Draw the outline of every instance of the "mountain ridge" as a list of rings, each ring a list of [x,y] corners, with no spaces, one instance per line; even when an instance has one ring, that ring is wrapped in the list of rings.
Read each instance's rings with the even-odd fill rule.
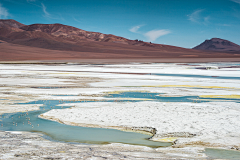
[[[117,59],[150,59],[173,58],[206,58],[235,57],[239,57],[240,54],[230,53],[202,51],[200,50],[190,49],[174,46],[162,44],[156,44],[148,42],[144,42],[139,40],[132,40],[122,37],[113,35],[87,31],[74,27],[61,24],[37,24],[25,25],[14,20],[0,20],[0,41],[4,43],[0,43],[0,60],[29,60],[27,59],[36,60],[46,60],[50,59],[54,60],[63,59]]]
[[[105,34],[98,32],[93,32],[87,31],[74,27],[57,23],[55,24],[37,24],[25,25],[18,22],[14,20],[0,20],[0,24],[4,23],[9,25],[8,32],[4,31],[5,33],[6,34],[2,34],[1,29],[5,27],[1,27],[0,31],[0,39],[8,41],[14,44],[14,40],[18,39],[37,38],[45,38],[66,43],[75,43],[87,41],[104,42],[109,42],[123,44],[138,46],[145,46],[149,47],[160,48],[169,46],[171,45],[156,44],[148,42],[144,42],[139,40],[130,40],[126,38],[109,34]],[[182,50],[182,47],[172,46],[170,47],[177,47],[174,49],[181,48]],[[16,42],[16,43],[25,45],[23,44],[25,43]],[[39,32],[41,32],[41,36]],[[2,39],[1,37],[2,37],[5,39]]]

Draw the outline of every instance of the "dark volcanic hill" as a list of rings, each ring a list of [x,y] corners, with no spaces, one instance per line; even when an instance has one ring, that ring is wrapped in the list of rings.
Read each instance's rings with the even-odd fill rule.
[[[202,50],[211,51],[216,51],[231,52],[240,51],[240,46],[234,43],[227,40],[222,39],[218,38],[213,38],[210,40],[205,40],[204,42],[197,46],[192,49]]]

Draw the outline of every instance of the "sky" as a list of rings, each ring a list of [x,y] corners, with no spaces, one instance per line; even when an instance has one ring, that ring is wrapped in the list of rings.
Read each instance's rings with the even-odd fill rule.
[[[187,48],[191,48],[203,42],[204,40],[214,38],[220,38],[228,40],[240,45],[240,0],[0,0],[0,19],[13,19],[19,22],[27,25],[37,23],[50,24],[55,23],[59,23],[76,27],[88,31],[100,32],[106,34],[111,34],[134,40],[136,39],[148,42],[177,46]]]

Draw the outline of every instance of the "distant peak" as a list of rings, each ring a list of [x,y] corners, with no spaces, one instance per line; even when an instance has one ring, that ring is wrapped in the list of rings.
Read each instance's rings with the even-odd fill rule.
[[[220,38],[214,38],[210,39],[210,41],[215,41],[213,42],[220,41],[227,41],[229,40],[225,40]]]
[[[205,40],[204,42],[197,46],[192,49],[202,50],[219,51],[230,51],[228,52],[240,51],[240,46],[234,43],[224,39],[218,38],[213,38],[209,40]]]

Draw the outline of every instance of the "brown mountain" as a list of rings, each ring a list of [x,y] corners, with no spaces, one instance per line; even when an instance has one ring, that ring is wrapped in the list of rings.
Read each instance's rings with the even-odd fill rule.
[[[216,57],[236,57],[235,55],[227,53],[215,53],[210,54],[205,52],[189,49],[167,45],[157,44],[135,40],[131,40],[121,37],[109,34],[104,34],[97,32],[90,32],[70,26],[59,24],[39,24],[25,25],[13,20],[0,20],[0,40],[4,43],[0,43],[0,60],[40,60],[79,59],[130,59],[128,58],[137,59],[144,59],[149,58],[153,59],[166,58],[194,58],[199,57],[203,58]]]
[[[14,20],[0,20],[0,39],[8,42],[18,44],[37,47],[44,48],[62,50],[86,51],[88,50],[91,51],[92,50],[84,44],[87,42],[90,44],[89,42],[109,42],[117,44],[121,44],[137,46],[145,46],[157,48],[164,48],[174,50],[172,51],[182,50],[183,48],[176,47],[164,45],[156,44],[135,40],[131,40],[121,37],[109,34],[104,34],[97,32],[92,32],[86,31],[70,26],[59,24],[40,24],[24,25]],[[91,43],[95,46],[97,44]]]
[[[213,51],[229,52],[233,52],[240,51],[240,46],[234,43],[227,40],[222,39],[218,38],[213,38],[209,40],[205,40],[204,42],[197,46],[192,49],[202,50]]]

